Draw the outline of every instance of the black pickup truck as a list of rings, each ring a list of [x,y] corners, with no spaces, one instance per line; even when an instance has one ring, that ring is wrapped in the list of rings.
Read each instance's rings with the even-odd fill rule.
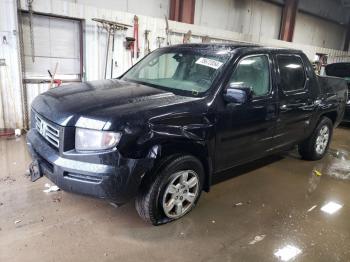
[[[31,128],[27,135],[28,146],[34,160],[30,168],[33,181],[43,174],[64,190],[106,199],[118,204],[123,204],[135,197],[136,209],[143,219],[155,225],[163,224],[181,217],[189,212],[196,204],[203,190],[209,191],[213,176],[232,167],[297,146],[303,159],[316,160],[324,156],[331,140],[333,128],[338,125],[343,116],[347,99],[346,81],[342,79],[316,76],[308,59],[301,51],[271,48],[249,45],[223,44],[187,44],[161,48],[149,54],[119,78],[74,84],[52,89],[38,96],[32,104]]]

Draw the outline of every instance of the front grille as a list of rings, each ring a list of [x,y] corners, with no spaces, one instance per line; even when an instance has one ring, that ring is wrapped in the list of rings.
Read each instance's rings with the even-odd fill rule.
[[[59,148],[59,141],[60,133],[59,129],[50,124],[44,120],[36,114],[35,117],[35,127],[38,132],[51,144],[58,148]]]

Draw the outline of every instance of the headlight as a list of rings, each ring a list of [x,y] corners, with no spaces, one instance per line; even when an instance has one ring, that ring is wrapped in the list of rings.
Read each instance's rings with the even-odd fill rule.
[[[121,133],[116,132],[102,131],[92,130],[90,129],[76,128],[75,139],[75,147],[77,151],[91,151],[104,150],[112,148],[117,145],[121,137]]]

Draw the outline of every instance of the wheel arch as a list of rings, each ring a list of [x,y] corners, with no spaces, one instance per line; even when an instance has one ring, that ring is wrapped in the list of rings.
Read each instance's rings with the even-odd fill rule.
[[[330,112],[323,113],[320,117],[321,120],[323,116],[324,117],[328,117],[333,123],[333,125],[335,125],[338,117],[338,113],[335,111],[328,111]]]
[[[207,145],[199,142],[189,141],[174,141],[170,142],[167,142],[159,145],[159,151],[154,164],[155,170],[160,165],[164,164],[164,159],[168,160],[172,159],[172,156],[181,155],[191,155],[195,157],[202,163],[204,171],[204,183],[203,187],[204,191],[208,192],[210,190],[211,180],[213,169],[212,159]]]

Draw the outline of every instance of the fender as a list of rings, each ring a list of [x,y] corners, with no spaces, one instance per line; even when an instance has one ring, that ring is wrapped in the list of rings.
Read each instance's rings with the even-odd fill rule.
[[[154,163],[167,156],[178,153],[186,154],[190,154],[196,157],[202,162],[205,172],[205,179],[204,190],[209,191],[213,169],[213,164],[215,144],[215,133],[213,121],[210,121],[208,117],[204,116],[194,116],[189,113],[183,113],[155,117],[148,121],[148,126],[144,128],[132,129],[123,130],[128,134],[129,141],[122,144],[119,149],[122,153],[128,155],[128,152],[138,152],[138,154],[131,156],[135,158],[146,158],[155,159]]]

